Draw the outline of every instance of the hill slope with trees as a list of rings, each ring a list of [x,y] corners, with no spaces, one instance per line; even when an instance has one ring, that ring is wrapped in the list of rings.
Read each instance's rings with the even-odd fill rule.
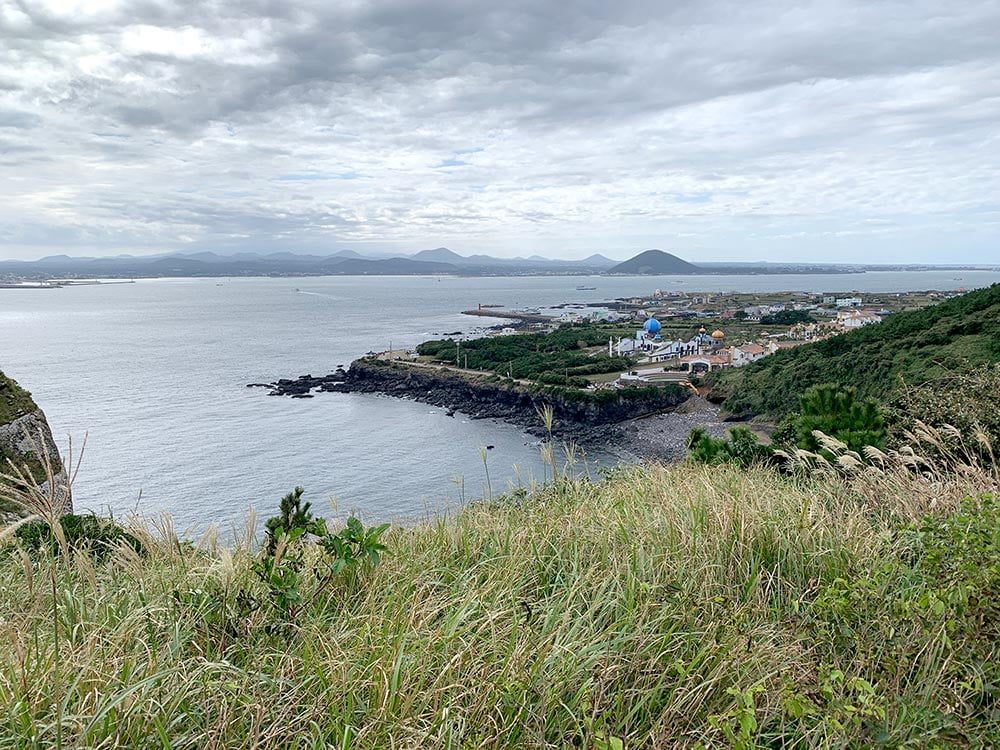
[[[724,407],[733,414],[778,419],[797,408],[799,395],[812,386],[828,382],[855,387],[860,397],[886,400],[902,385],[917,385],[955,373],[967,372],[978,365],[1000,362],[1000,283],[950,299],[930,308],[899,313],[878,324],[792,349],[780,351],[755,363],[720,374],[715,381],[716,391],[725,397]]]

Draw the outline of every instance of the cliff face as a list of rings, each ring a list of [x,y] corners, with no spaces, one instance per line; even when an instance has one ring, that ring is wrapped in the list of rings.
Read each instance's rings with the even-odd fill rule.
[[[499,418],[537,430],[543,427],[537,410],[547,405],[553,407],[555,432],[574,432],[590,427],[615,423],[675,407],[688,398],[687,392],[670,387],[642,389],[641,393],[611,396],[601,401],[589,398],[572,399],[507,387],[502,384],[474,381],[458,374],[370,360],[358,360],[352,364],[341,382],[322,385],[323,390],[378,393],[409,398],[438,406],[461,411],[476,418]]]
[[[46,478],[41,457],[47,453],[57,471],[56,481],[65,483],[65,476],[56,444],[44,414],[36,405],[29,393],[0,371],[0,473],[10,473],[9,460],[19,467],[26,466],[40,486],[44,485]],[[68,494],[63,512],[72,512],[72,504]],[[9,510],[0,499],[0,511]]]

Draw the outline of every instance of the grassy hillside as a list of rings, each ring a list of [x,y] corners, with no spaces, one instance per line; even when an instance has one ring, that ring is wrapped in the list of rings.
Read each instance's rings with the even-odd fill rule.
[[[387,553],[378,567],[319,591],[307,550],[301,581],[305,603],[292,621],[281,620],[252,571],[254,554],[245,543],[228,550],[178,543],[166,525],[156,539],[140,532],[149,550],[145,558],[124,545],[103,561],[0,551],[0,747],[64,747],[279,748],[407,748],[984,747],[1000,743],[995,688],[999,675],[1000,508],[987,498],[962,502],[963,496],[996,487],[996,475],[969,470],[960,481],[927,481],[904,471],[848,480],[790,480],[772,472],[682,466],[621,470],[600,484],[560,482],[531,496],[468,507],[456,517],[386,534]]]
[[[888,317],[884,322],[826,340],[779,352],[750,365],[721,374],[715,384],[718,392],[728,395],[723,406],[733,413],[747,416],[761,415],[776,419],[797,408],[799,394],[812,385],[829,382],[856,387],[861,397],[884,399],[902,383],[917,384],[949,374],[954,370],[966,371],[977,365],[1000,361],[1000,285],[993,285],[921,310],[904,312]]]
[[[0,425],[6,424],[21,416],[37,409],[29,393],[22,388],[13,380],[0,371]]]

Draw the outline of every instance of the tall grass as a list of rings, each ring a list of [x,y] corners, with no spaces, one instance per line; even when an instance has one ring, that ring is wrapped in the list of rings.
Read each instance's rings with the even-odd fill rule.
[[[153,533],[138,526],[147,554],[123,544],[101,565],[78,551],[21,550],[8,535],[0,559],[0,748],[73,747],[307,748],[528,747],[757,747],[984,746],[1000,739],[981,666],[964,649],[958,604],[920,608],[921,598],[940,589],[923,571],[918,530],[931,513],[943,518],[960,511],[970,491],[996,490],[997,474],[980,466],[961,473],[915,472],[888,456],[879,471],[785,477],[773,471],[694,466],[621,468],[598,484],[561,477],[528,496],[474,504],[452,516],[384,536],[390,554],[368,575],[326,590],[293,623],[281,622],[267,606],[250,566],[256,552],[249,535],[228,548],[181,543],[166,521]]]

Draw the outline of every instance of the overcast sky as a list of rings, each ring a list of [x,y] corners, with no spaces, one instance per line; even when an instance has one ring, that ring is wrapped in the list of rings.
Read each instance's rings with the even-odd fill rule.
[[[174,0],[0,0],[0,258],[204,250],[413,251],[442,244],[462,253],[577,257],[599,251],[618,258],[655,246],[694,260],[1000,262],[1000,0],[793,3],[699,0],[491,0],[487,2],[231,0],[191,3]]]

